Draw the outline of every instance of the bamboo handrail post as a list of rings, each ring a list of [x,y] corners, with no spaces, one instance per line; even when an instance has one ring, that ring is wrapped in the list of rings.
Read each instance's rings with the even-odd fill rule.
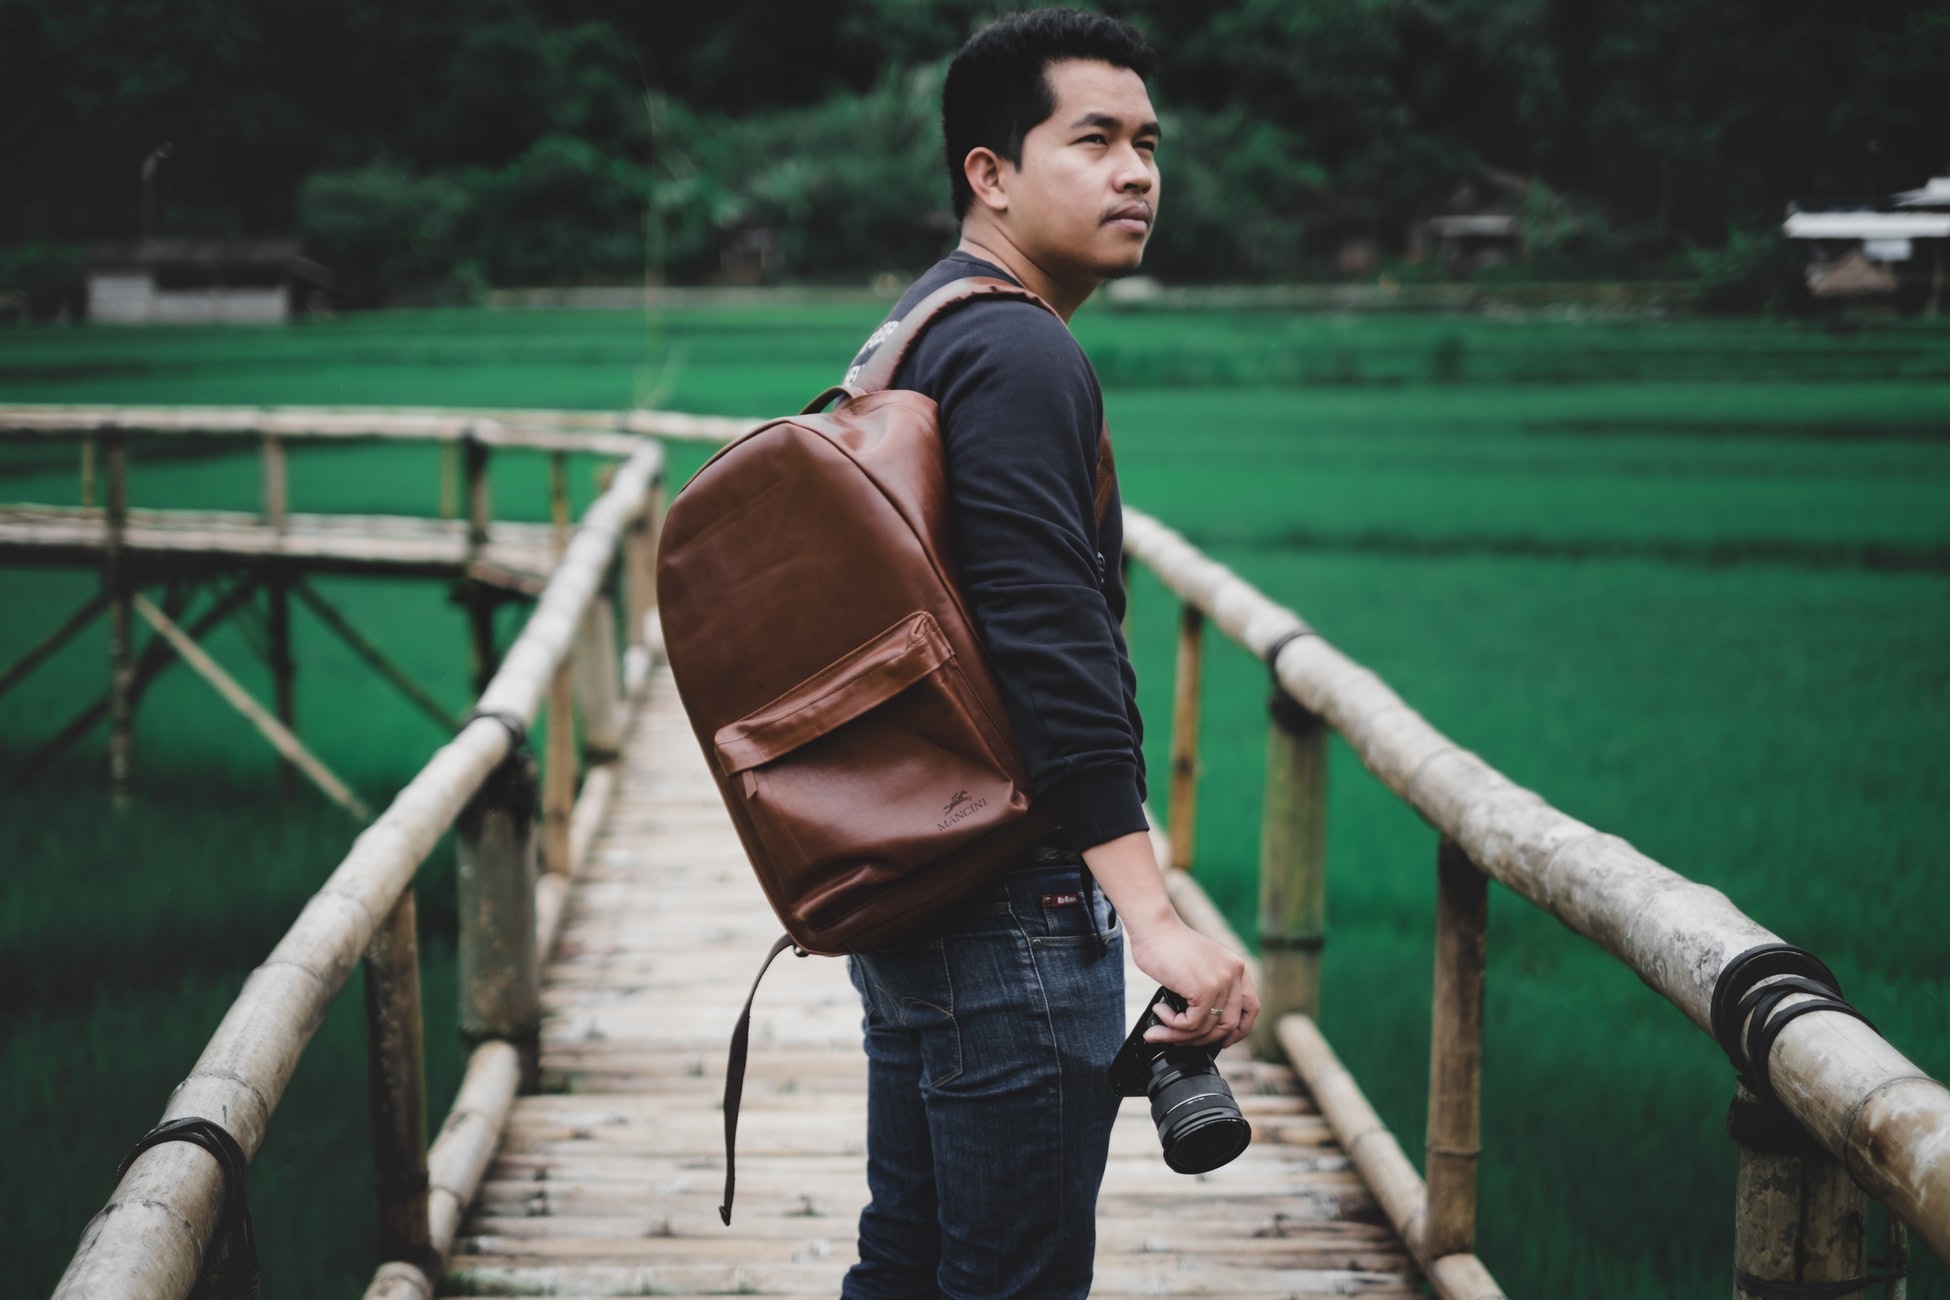
[[[457,821],[459,917],[458,954],[462,1000],[460,1023],[463,1039],[472,1045],[492,1039],[510,1042],[521,1056],[523,1088],[531,1091],[538,1072],[540,1005],[540,966],[535,919],[538,790],[533,756],[525,748],[516,750],[493,772]]]
[[[1254,1032],[1254,1051],[1269,1059],[1277,1059],[1276,1025],[1282,1016],[1298,1012],[1314,1019],[1318,1014],[1321,951],[1325,940],[1325,848],[1327,729],[1323,721],[1276,687],[1269,699],[1268,745],[1260,851],[1259,949],[1264,977],[1260,991],[1262,1010]]]
[[[1438,892],[1426,1165],[1428,1207],[1424,1238],[1431,1258],[1474,1251],[1479,1134],[1481,1048],[1489,882],[1458,845],[1445,836],[1440,841],[1437,857]]]
[[[132,591],[124,555],[127,524],[127,473],[125,440],[118,434],[105,428],[102,435],[105,453],[104,585],[108,601],[108,645],[110,676],[110,713],[109,769],[112,806],[120,813],[130,807],[132,779],[133,670],[131,661]]]
[[[456,599],[465,608],[468,624],[468,640],[473,689],[476,697],[483,692],[498,670],[500,658],[495,636],[495,612],[498,604],[497,593],[484,582],[468,578],[458,584]]]
[[[439,517],[444,520],[457,518],[459,511],[459,446],[454,441],[448,440],[439,444],[440,461],[439,478]]]
[[[574,695],[580,717],[583,758],[591,766],[612,760],[620,750],[623,701],[617,659],[614,608],[608,599],[593,600],[573,648]]]
[[[268,659],[273,683],[275,715],[281,723],[295,734],[294,662],[291,647],[290,624],[290,606],[287,581],[281,576],[272,578],[266,583]],[[287,764],[280,769],[281,790],[288,800],[295,792],[296,786],[292,768]]]
[[[567,457],[565,452],[559,450],[548,453],[548,468],[550,515],[555,549],[558,555],[566,547],[570,530],[570,512],[567,481]]]
[[[79,489],[80,505],[85,508],[93,507],[95,498],[97,467],[97,439],[92,436],[86,436],[81,439],[80,454]]]
[[[488,473],[490,446],[478,437],[471,424],[463,433],[461,442],[464,473],[470,559],[478,558],[478,552],[487,543],[491,513],[491,497]]]
[[[284,439],[274,434],[266,434],[261,444],[262,508],[264,523],[276,533],[286,532],[288,508],[288,482]]]
[[[1907,1300],[1907,1275],[1909,1260],[1909,1245],[1907,1228],[1898,1215],[1886,1209],[1886,1256],[1884,1262],[1885,1271],[1891,1275],[1886,1288],[1886,1300]]]
[[[383,1260],[405,1260],[427,1268],[434,1265],[429,1223],[423,1020],[418,962],[415,894],[409,886],[376,931],[364,957],[364,985],[368,1035],[368,1079],[374,1149],[373,1157],[378,1255]]]
[[[627,647],[646,645],[647,621],[655,611],[656,599],[654,568],[663,503],[662,479],[660,474],[652,481],[645,509],[630,523],[624,547],[624,595],[626,622],[625,634]]]
[[[476,436],[475,426],[469,424],[463,432],[461,442],[467,518],[468,558],[470,566],[479,560],[488,540],[491,510],[488,470],[489,447]],[[476,695],[484,691],[499,665],[494,638],[495,595],[478,581],[464,580],[459,591],[469,619],[470,645]]]
[[[547,730],[543,771],[542,815],[543,819],[542,863],[545,872],[566,876],[570,873],[570,825],[576,782],[576,750],[574,724],[573,664],[565,660],[550,681],[547,704]]]
[[[1201,608],[1188,600],[1182,604],[1177,651],[1170,749],[1170,784],[1168,808],[1172,867],[1190,872],[1194,861],[1202,650],[1204,617]]]
[[[1743,1083],[1739,1084],[1727,1120],[1728,1133],[1738,1145],[1734,1242],[1735,1300],[1764,1300],[1760,1292],[1741,1285],[1741,1278],[1784,1284],[1840,1282],[1864,1276],[1865,1197],[1845,1169],[1775,1102],[1763,1102]]]

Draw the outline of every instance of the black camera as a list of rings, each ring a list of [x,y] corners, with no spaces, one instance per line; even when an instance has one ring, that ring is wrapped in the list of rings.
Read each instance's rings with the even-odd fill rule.
[[[1183,997],[1160,987],[1109,1068],[1110,1082],[1119,1096],[1148,1096],[1168,1167],[1189,1175],[1211,1171],[1235,1159],[1251,1141],[1252,1132],[1215,1062],[1216,1049],[1145,1041],[1144,1032],[1160,1023],[1154,1009],[1161,1000],[1179,1013],[1187,1009]]]

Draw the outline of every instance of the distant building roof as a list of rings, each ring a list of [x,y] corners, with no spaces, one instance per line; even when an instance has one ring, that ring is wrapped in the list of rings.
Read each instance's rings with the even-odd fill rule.
[[[1855,240],[1914,238],[1950,238],[1950,213],[1905,212],[1901,213],[1860,211],[1856,212],[1798,212],[1789,216],[1784,224],[1784,232],[1789,238],[1808,239]]]
[[[1950,177],[1933,177],[1921,188],[1903,192],[1893,196],[1895,206],[1905,208],[1950,208]]]

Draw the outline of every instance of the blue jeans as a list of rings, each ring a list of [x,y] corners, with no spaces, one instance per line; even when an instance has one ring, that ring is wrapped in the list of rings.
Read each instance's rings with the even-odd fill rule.
[[[1077,858],[1065,864],[1017,867],[929,932],[902,946],[850,957],[851,977],[863,996],[865,1046],[869,1058],[868,1177],[871,1199],[859,1222],[859,1261],[845,1277],[845,1300],[910,1300],[917,1297],[1085,1297],[1090,1290],[1095,1250],[1095,1210],[1118,1101],[1105,1072],[1125,1037],[1121,926],[1094,883],[1084,903]],[[1092,928],[1092,914],[1110,942],[1105,952]]]

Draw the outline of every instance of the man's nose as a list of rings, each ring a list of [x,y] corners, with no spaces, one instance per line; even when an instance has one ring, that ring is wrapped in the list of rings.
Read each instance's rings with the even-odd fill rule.
[[[1154,179],[1141,152],[1133,147],[1125,152],[1117,180],[1118,189],[1147,194],[1154,185]]]

